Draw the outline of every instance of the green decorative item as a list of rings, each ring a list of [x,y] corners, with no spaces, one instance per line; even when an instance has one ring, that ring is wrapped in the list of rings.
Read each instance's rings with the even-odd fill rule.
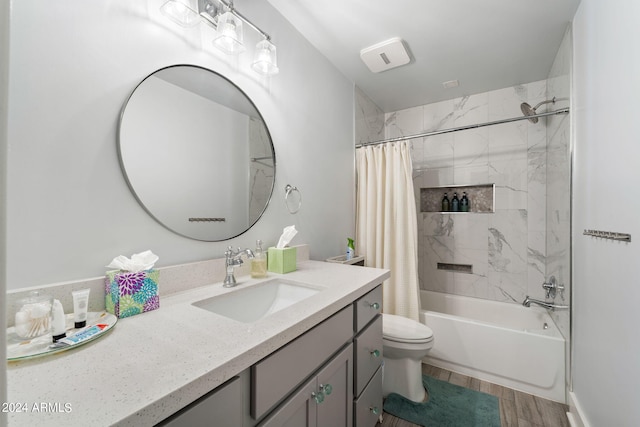
[[[281,274],[295,271],[297,267],[297,251],[295,247],[279,249],[273,247],[269,247],[267,257],[268,271]]]
[[[499,404],[497,397],[423,375],[422,382],[428,392],[429,397],[426,402],[414,402],[394,393],[390,393],[383,404],[384,411],[397,417],[422,426],[455,427],[501,427]]]

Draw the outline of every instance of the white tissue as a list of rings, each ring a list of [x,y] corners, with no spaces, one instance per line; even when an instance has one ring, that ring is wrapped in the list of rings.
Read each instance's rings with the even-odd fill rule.
[[[154,254],[149,250],[137,254],[133,254],[130,259],[121,255],[113,259],[113,260],[107,267],[124,271],[135,272],[151,269],[158,260],[158,256]]]
[[[294,225],[283,228],[283,233],[280,237],[278,242],[276,246],[276,248],[281,249],[285,248],[291,241],[296,234],[297,234],[297,230],[296,230]]]

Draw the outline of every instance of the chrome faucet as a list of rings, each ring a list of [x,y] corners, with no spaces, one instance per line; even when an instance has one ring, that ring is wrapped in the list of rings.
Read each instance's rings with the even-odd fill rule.
[[[560,305],[530,298],[527,294],[522,304],[523,306],[528,307],[533,303],[550,310],[561,309],[567,309],[570,307],[567,305]]]
[[[556,277],[551,276],[548,282],[544,282],[542,286],[545,291],[545,295],[546,299],[551,299],[555,300],[556,294],[558,290],[561,292],[561,296],[564,301],[564,286],[557,283]],[[532,303],[551,310],[560,309],[567,309],[570,307],[567,305],[559,305],[552,302],[548,302],[534,299],[530,298],[527,294],[524,301],[523,301],[522,305],[529,308]]]
[[[230,245],[225,253],[226,261],[225,260],[226,271],[226,276],[223,283],[223,287],[234,287],[238,284],[234,276],[234,267],[238,266],[243,264],[242,256],[243,254],[250,258],[254,258],[254,254],[252,250],[247,248],[243,250],[239,246],[235,252]]]

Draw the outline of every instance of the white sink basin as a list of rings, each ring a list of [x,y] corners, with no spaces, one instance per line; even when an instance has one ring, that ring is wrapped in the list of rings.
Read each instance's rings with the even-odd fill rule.
[[[195,302],[192,305],[237,321],[248,323],[253,323],[296,303],[319,293],[321,289],[282,279],[273,279],[248,288],[239,289],[226,294]]]

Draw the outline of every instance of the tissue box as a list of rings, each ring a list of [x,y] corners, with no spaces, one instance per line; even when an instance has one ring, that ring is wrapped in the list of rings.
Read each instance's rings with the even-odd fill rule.
[[[274,247],[270,247],[268,250],[268,271],[276,273],[288,273],[296,270],[297,266],[297,252],[295,247],[290,248],[278,249]]]
[[[138,272],[131,272],[118,270],[107,272],[105,280],[105,291],[106,295],[105,300],[106,311],[117,316],[118,318],[122,318],[131,316],[159,308],[159,294],[158,289],[159,271],[154,269],[151,269]]]

